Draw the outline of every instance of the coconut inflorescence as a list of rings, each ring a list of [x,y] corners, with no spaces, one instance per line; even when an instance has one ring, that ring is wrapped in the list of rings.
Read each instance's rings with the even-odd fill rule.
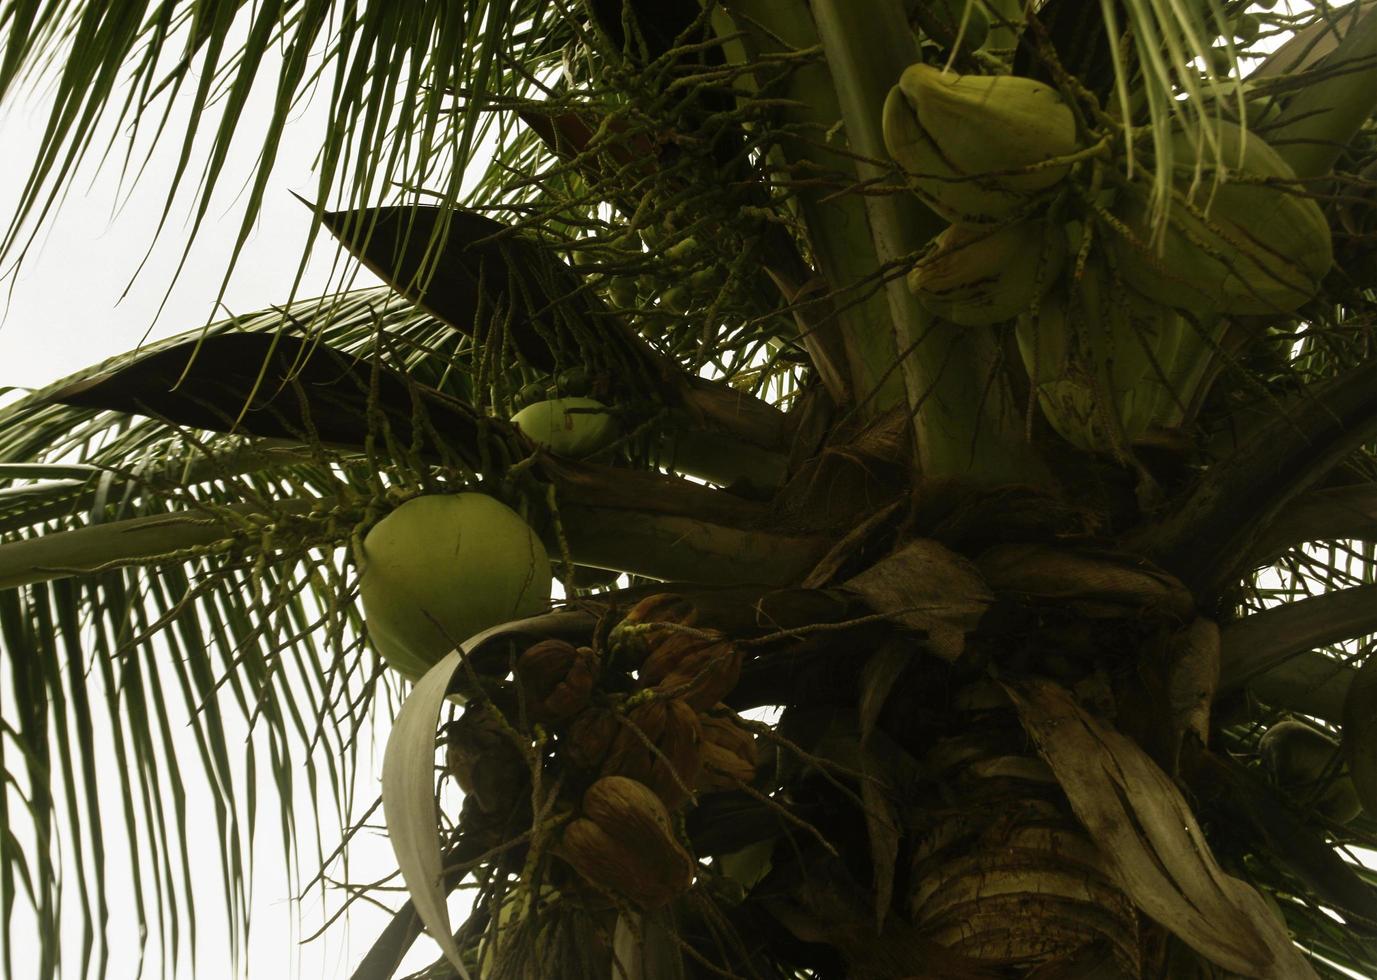
[[[551,570],[546,550],[532,528],[512,509],[481,492],[416,497],[402,504],[376,524],[364,538],[360,593],[370,639],[385,662],[409,677],[417,678],[452,649],[476,633],[507,621],[532,615],[544,609],[550,600]]]
[[[549,885],[559,896],[529,930],[502,929],[513,945],[529,945],[536,928],[568,929],[572,923],[669,922],[695,955],[700,909],[735,928],[759,921],[735,916],[807,894],[809,873],[843,873],[825,854],[836,845],[866,856],[874,826],[869,807],[885,806],[903,826],[890,866],[914,869],[887,909],[897,922],[937,893],[929,882],[964,881],[928,869],[969,868],[966,824],[945,826],[956,791],[1004,801],[1036,821],[1015,855],[1097,869],[1098,841],[1082,835],[1048,765],[1035,756],[1006,689],[990,678],[946,684],[948,660],[928,644],[928,626],[903,626],[873,615],[892,600],[879,589],[872,600],[855,578],[836,586],[780,588],[679,585],[658,594],[636,587],[578,600],[565,615],[531,621],[526,632],[491,637],[473,651],[464,716],[445,729],[449,775],[465,792],[456,838],[472,853],[485,852],[493,878],[530,897]],[[1073,685],[1133,720],[1180,703],[1178,729],[1151,744],[1165,758],[1177,758],[1189,734],[1193,753],[1208,733],[1212,680],[1198,672],[1174,673],[1172,664],[1217,656],[1218,628],[1196,615],[1195,599],[1184,585],[1140,557],[1095,544],[1067,545],[1049,528],[1046,541],[1002,542],[966,539],[961,553],[929,541],[902,545],[953,578],[967,579],[960,614],[966,646],[1022,664],[1046,661],[1069,702]],[[1157,674],[1134,674],[1122,688],[1104,682],[1099,657],[1110,641],[1132,657],[1142,647],[1169,664]],[[878,696],[869,737],[860,709],[884,659],[900,666]],[[1097,876],[1095,908],[1124,905],[1126,921],[1138,921],[1129,901]],[[867,796],[867,781],[881,784],[880,751],[902,768],[881,797]],[[1018,880],[1017,902],[1060,901],[1060,893],[1035,898],[1047,876]],[[541,975],[608,975],[608,968],[584,973],[562,968]],[[987,807],[990,834],[999,836],[1001,816]],[[783,704],[779,722],[754,711]],[[854,921],[866,922],[873,906],[863,901]],[[984,615],[998,603],[1010,618]],[[935,717],[957,734],[938,734]]]
[[[560,893],[579,906],[599,910],[618,905],[650,910],[666,905],[692,886],[698,870],[682,822],[705,796],[743,790],[757,779],[756,733],[725,704],[742,675],[743,648],[721,629],[699,629],[683,625],[698,616],[693,600],[659,593],[622,607],[581,644],[550,635],[508,650],[504,662],[478,652],[486,682],[468,699],[460,719],[445,726],[446,768],[465,795],[460,824],[463,833],[510,833],[535,817],[531,793],[537,786],[555,794],[553,832],[544,846],[556,861],[547,869]]]

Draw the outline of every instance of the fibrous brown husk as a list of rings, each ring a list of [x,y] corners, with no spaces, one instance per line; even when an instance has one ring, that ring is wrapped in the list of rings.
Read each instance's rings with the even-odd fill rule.
[[[1112,881],[1145,913],[1216,964],[1233,973],[1260,978],[1304,978],[1316,975],[1254,887],[1226,873],[1216,860],[1190,807],[1175,782],[1133,741],[1082,708],[1071,693],[1047,680],[1001,681],[1017,706],[1021,723],[1056,776],[1077,818],[1106,860]]]
[[[1170,776],[1178,772],[1180,750],[1186,737],[1191,734],[1202,746],[1208,743],[1211,711],[1219,681],[1220,661],[1219,629],[1213,621],[1199,617],[1183,628],[1160,631],[1143,645],[1136,657],[1136,669],[1115,680],[1116,727],[1137,740]]]
[[[590,647],[577,648],[564,640],[548,639],[529,647],[517,661],[516,672],[525,700],[526,716],[534,723],[557,723],[572,718],[587,707],[598,673],[599,665],[597,656]]]
[[[1179,580],[1144,559],[1128,554],[1095,549],[1073,549],[1037,544],[994,545],[979,556],[975,564],[993,591],[1039,600],[1066,601],[1087,617],[1116,617],[1128,614],[1151,613],[1186,622],[1192,619],[1194,604],[1191,594]]]
[[[841,588],[858,596],[873,610],[905,629],[926,634],[928,651],[953,663],[964,651],[967,636],[975,631],[994,598],[971,561],[935,541],[917,537],[842,584]]]
[[[692,886],[694,862],[675,836],[669,813],[655,793],[638,781],[620,776],[605,776],[593,784],[583,795],[582,815],[566,826],[557,853],[594,887],[619,894],[645,909],[659,908]]]
[[[729,638],[715,631],[706,636],[668,630],[653,638],[650,651],[639,672],[642,685],[682,699],[699,712],[721,701],[736,685],[740,678],[743,656],[741,651]]]
[[[757,762],[756,742],[753,735],[730,717],[705,715],[700,718],[703,733],[702,752],[702,765],[694,788],[699,792],[709,793],[736,789],[742,783],[748,783],[754,778]]]
[[[660,593],[644,598],[630,609],[609,634],[608,645],[614,653],[632,663],[638,663],[648,654],[650,646],[658,636],[655,632],[636,628],[651,623],[668,623],[689,626],[697,621],[697,613],[692,602],[686,597],[671,593]]]
[[[468,705],[460,718],[445,728],[447,767],[465,793],[483,813],[492,814],[508,811],[527,794],[529,774],[527,762],[491,706],[476,702]]]
[[[650,788],[672,809],[687,800],[698,775],[702,756],[702,729],[697,712],[681,698],[651,700],[636,706],[621,719],[622,724],[602,765],[601,772],[605,775],[619,775],[637,780]]]
[[[574,719],[560,739],[560,746],[565,757],[575,766],[587,769],[597,768],[606,756],[621,725],[614,711],[603,707],[590,707]]]

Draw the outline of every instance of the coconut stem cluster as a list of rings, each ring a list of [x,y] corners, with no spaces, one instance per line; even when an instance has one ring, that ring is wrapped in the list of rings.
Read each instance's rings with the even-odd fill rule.
[[[1060,91],[1037,80],[1008,75],[959,74],[926,64],[909,66],[887,97],[883,118],[886,145],[916,196],[950,223],[909,274],[909,287],[923,305],[941,320],[974,329],[1016,324],[1019,350],[1045,420],[1066,440],[1084,451],[1121,454],[1152,427],[1180,425],[1216,348],[1224,314],[1289,315],[1314,296],[1334,260],[1330,229],[1316,201],[1305,193],[1290,166],[1258,135],[1227,119],[1216,120],[1210,131],[1182,128],[1133,180],[1120,162],[1081,152],[1104,134],[1078,132],[1076,116]],[[1170,201],[1157,201],[1151,176],[1164,168],[1172,174]]]

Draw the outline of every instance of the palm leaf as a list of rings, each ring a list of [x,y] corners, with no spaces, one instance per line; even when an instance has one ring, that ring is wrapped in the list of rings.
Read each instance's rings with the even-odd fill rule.
[[[247,930],[247,863],[255,792],[240,773],[262,768],[278,782],[282,838],[289,854],[300,855],[291,805],[294,774],[310,770],[310,800],[348,821],[347,778],[378,677],[346,651],[358,643],[359,617],[341,598],[351,591],[346,571],[304,541],[262,554],[191,554],[155,573],[132,569],[2,592],[5,662],[28,667],[21,679],[30,704],[52,708],[28,713],[10,739],[25,765],[26,797],[5,793],[11,826],[14,803],[23,799],[31,830],[50,843],[29,854],[5,848],[5,876],[32,882],[37,908],[55,916],[63,886],[49,860],[57,831],[44,812],[53,797],[67,800],[75,860],[91,872],[74,876],[81,906],[96,925],[106,920],[108,850],[100,813],[123,812],[138,921],[172,955],[188,955],[195,934],[178,932],[190,919],[189,845],[200,833],[187,826],[186,779],[212,787],[228,934],[237,942]],[[122,359],[5,408],[3,457],[35,461],[10,465],[5,476],[22,483],[3,495],[3,527],[31,542],[66,525],[97,529],[112,519],[194,509],[207,513],[250,502],[282,515],[283,493],[334,496],[351,486],[367,493],[368,479],[336,468],[310,448],[256,449],[239,436],[194,431],[157,419],[132,420],[121,412],[57,404],[53,397],[76,389],[107,403],[171,386],[186,363],[186,347],[174,340],[150,356]],[[356,344],[376,336],[379,318],[422,342],[436,327],[375,292],[343,303],[313,304],[219,325],[204,340],[212,354],[245,338],[261,353],[285,322],[314,323],[339,342]],[[106,962],[105,937],[88,932],[81,968]],[[246,398],[259,368],[223,387]],[[107,776],[97,780],[98,746],[115,757]],[[75,453],[87,460],[86,468],[53,462]],[[268,331],[260,335],[226,333],[236,327]],[[227,398],[220,403],[232,422],[236,404]],[[189,726],[193,739],[172,735],[179,726]],[[245,731],[260,732],[239,747]]]
[[[372,443],[386,444],[390,440],[423,456],[449,457],[473,469],[480,463],[478,423],[465,403],[410,381],[405,374],[359,360],[327,346],[283,335],[224,334],[176,345],[114,371],[59,388],[45,396],[51,402],[123,413],[153,416],[183,427],[289,441],[309,446],[334,446],[362,452]]]
[[[509,361],[508,344],[517,358],[544,372],[575,364],[593,365],[635,380],[653,373],[658,359],[569,267],[535,242],[515,235],[500,222],[469,211],[426,207],[401,207],[322,215],[323,224],[381,278],[428,312],[468,335],[498,363]]]
[[[0,525],[8,555],[176,526],[205,532],[90,562],[72,579],[34,558],[22,589],[0,591],[0,633],[17,700],[0,733],[0,915],[30,902],[52,974],[65,894],[88,924],[80,969],[104,972],[112,851],[128,850],[136,920],[171,958],[194,944],[187,794],[193,782],[212,787],[225,926],[235,944],[246,936],[257,771],[272,778],[283,850],[307,862],[317,812],[350,822],[361,731],[390,714],[392,689],[364,649],[348,547],[393,493],[539,477],[565,555],[648,574],[799,579],[827,552],[826,570],[849,569],[884,530],[906,458],[886,442],[886,412],[906,393],[928,477],[966,467],[1042,483],[1046,471],[1010,460],[1049,441],[1019,368],[1005,371],[1004,341],[933,329],[900,280],[936,225],[898,186],[872,111],[913,52],[897,0],[863,13],[844,4],[553,3],[59,3],[7,0],[0,95],[57,64],[54,110],[1,252],[18,256],[78,171],[111,121],[154,143],[171,137],[171,98],[185,90],[190,114],[162,224],[180,188],[193,189],[195,237],[236,140],[262,145],[234,247],[236,258],[261,207],[283,129],[313,87],[330,103],[318,169],[316,220],[393,288],[292,303],[114,360],[0,410]],[[1370,657],[1372,550],[1366,521],[1331,506],[1372,484],[1369,291],[1356,274],[1291,320],[1235,321],[1201,351],[1209,393],[1184,408],[1206,477],[1194,483],[1178,457],[1134,456],[1140,505],[1161,512],[1144,545],[1176,573],[1227,606],[1242,576],[1241,620],[1225,630],[1226,750],[1254,753],[1257,731],[1286,709],[1338,720],[1353,674]],[[968,66],[1038,75],[1076,98],[1082,124],[1106,134],[1135,167],[1152,158],[1157,221],[1167,220],[1172,126],[1200,129],[1202,171],[1219,162],[1211,127],[1237,88],[1220,66],[1239,55],[1222,5],[1130,0],[1086,6],[1050,0],[1034,24],[994,23],[1013,47]],[[1256,780],[1205,761],[1235,791],[1219,808],[1221,861],[1256,861],[1307,947],[1341,965],[1370,967],[1371,949],[1324,916],[1325,904],[1370,919],[1374,886],[1330,847],[1375,838],[1371,819],[1326,838],[1310,813],[1279,821],[1237,819],[1240,798],[1269,805]],[[1324,9],[1284,22],[1296,39],[1261,69],[1283,106],[1277,136],[1330,147],[1305,175],[1324,173],[1341,145],[1338,198],[1362,198],[1373,148],[1352,130],[1371,113],[1373,16],[1357,4],[1331,24]],[[503,424],[517,388],[586,362],[637,422],[620,467],[527,457]],[[1030,531],[998,506],[932,480],[914,510],[955,547]],[[730,850],[776,836],[779,813],[736,796],[748,820],[690,814],[692,836]],[[809,662],[806,675],[778,662],[748,669],[749,697],[831,686],[837,665]],[[663,477],[662,438],[689,456],[704,433],[716,483],[751,477],[732,494]],[[1176,841],[1183,805],[1169,786],[1130,801]],[[1124,480],[1123,461],[1051,459],[1050,467],[1097,485]],[[846,874],[799,913],[805,922],[855,890]],[[809,508],[823,492],[851,499],[847,528]],[[1088,785],[1098,776],[1048,735],[1045,750]],[[275,87],[266,120],[244,112],[256,79]],[[417,792],[428,804],[430,727],[419,735]],[[866,708],[866,731],[878,725],[898,672]],[[793,939],[765,969],[799,977]],[[823,379],[833,403],[811,391],[785,416],[810,370]],[[1338,245],[1359,257],[1371,246],[1353,220]],[[1154,773],[1138,752],[1110,738],[1108,754]],[[750,933],[768,916],[749,903],[730,914]],[[118,812],[128,843],[102,832],[101,813]],[[699,291],[685,310],[668,300],[687,281]],[[1232,939],[1195,930],[1196,946],[1228,948]],[[291,810],[303,778],[312,813]],[[1106,823],[1129,841],[1133,814]],[[131,142],[122,165],[136,173],[141,151]],[[881,518],[835,541],[877,507]],[[1092,530],[1118,534],[1118,511]],[[210,144],[199,177],[193,145]],[[851,443],[849,424],[877,423]]]

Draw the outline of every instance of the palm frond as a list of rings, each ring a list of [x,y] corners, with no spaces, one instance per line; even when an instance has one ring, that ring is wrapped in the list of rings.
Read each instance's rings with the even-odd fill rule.
[[[1045,435],[1018,413],[1012,392],[1031,379],[1004,366],[1004,338],[951,329],[942,356],[909,357],[931,325],[900,280],[938,224],[885,157],[873,110],[912,50],[897,0],[870,21],[847,5],[543,0],[386,3],[7,2],[1,8],[0,96],[55,70],[53,114],[0,253],[18,257],[85,161],[108,153],[136,176],[145,147],[173,138],[180,154],[158,233],[182,190],[192,192],[195,237],[237,140],[262,146],[233,251],[236,258],[263,203],[283,130],[304,98],[329,100],[313,206],[317,220],[395,287],[287,304],[97,366],[0,411],[0,535],[24,543],[195,520],[214,525],[207,538],[82,566],[80,578],[46,567],[0,595],[0,639],[15,694],[0,701],[0,915],[29,902],[53,974],[65,895],[87,924],[80,970],[104,973],[112,852],[127,851],[137,920],[168,963],[194,947],[188,786],[211,787],[226,930],[236,948],[247,933],[258,772],[273,780],[283,849],[303,863],[322,810],[345,826],[357,810],[359,733],[390,710],[395,689],[364,649],[350,547],[392,495],[531,474],[534,462],[491,459],[483,417],[508,418],[521,388],[558,389],[562,372],[588,361],[635,425],[618,448],[622,497],[690,492],[661,478],[708,432],[726,493],[693,487],[708,516],[698,522],[668,506],[649,529],[600,504],[605,482],[550,509],[584,518],[557,533],[562,549],[633,569],[631,552],[683,552],[646,572],[695,572],[693,548],[728,527],[737,573],[798,579],[819,559],[817,530],[840,534],[862,518],[816,520],[798,500],[831,479],[823,437],[909,408],[923,430],[943,384],[960,395],[951,458],[968,458],[987,409],[1019,452]],[[1136,465],[1142,505],[1169,515],[1151,530],[1163,562],[1245,613],[1232,638],[1250,656],[1270,653],[1245,637],[1316,609],[1365,607],[1374,573],[1371,543],[1301,541],[1315,526],[1363,538],[1363,522],[1296,520],[1289,536],[1269,534],[1321,479],[1372,482],[1371,288],[1354,261],[1299,314],[1194,324],[1207,385],[1180,412],[1211,476],[1164,500],[1148,456],[1086,462],[1096,480]],[[1195,179],[1227,172],[1215,126],[1245,112],[1234,4],[1052,0],[990,9],[1034,9],[1043,19],[994,18],[999,48],[972,57],[971,69],[1036,75],[1059,88],[1099,150],[1082,160],[1094,193],[1145,174],[1158,229],[1174,206],[1173,133],[1188,133]],[[1287,103],[1273,133],[1327,145],[1340,163],[1332,186],[1304,185],[1332,213],[1341,255],[1371,258],[1370,198],[1377,142],[1352,130],[1368,117],[1376,19],[1359,3],[1326,34],[1327,7],[1270,21],[1305,42],[1263,66],[1268,92]],[[1283,823],[1244,820],[1237,799],[1271,799],[1222,755],[1199,762],[1237,790],[1211,813],[1229,860],[1250,860],[1309,949],[1343,966],[1372,969],[1371,942],[1332,925],[1327,909],[1369,917],[1374,884],[1336,849],[1377,842],[1371,819],[1338,832],[1306,811]],[[1362,608],[1332,632],[1296,627],[1257,671],[1229,674],[1223,751],[1256,754],[1258,730],[1289,710],[1340,722],[1354,675],[1371,656],[1373,622]],[[881,471],[903,456],[856,451],[856,498],[893,490]],[[303,407],[259,409],[258,383],[282,366]],[[434,465],[443,441],[421,423],[443,401],[465,446]],[[268,118],[253,121],[245,109],[257,84],[274,90]],[[1351,111],[1320,120],[1306,107],[1352,96]],[[336,383],[334,416],[303,389]],[[188,92],[186,136],[173,137],[176,95]],[[101,815],[118,811],[128,841],[104,835]],[[1237,507],[1262,473],[1269,492],[1254,508]],[[110,126],[132,133],[123,152],[101,143]],[[803,381],[812,370],[836,401],[829,407]],[[575,485],[594,465],[554,462]],[[311,814],[292,811],[303,777]],[[507,885],[484,885],[496,909]]]
[[[184,87],[192,89],[178,163],[161,220],[165,224],[180,188],[196,183],[191,237],[201,227],[233,142],[249,139],[263,148],[244,198],[243,218],[229,266],[240,253],[263,201],[283,132],[303,98],[328,97],[328,119],[318,171],[318,198],[359,206],[398,187],[430,186],[441,173],[441,197],[456,201],[469,161],[492,132],[487,100],[498,93],[530,91],[533,77],[548,70],[571,35],[570,19],[544,0],[497,4],[482,0],[391,5],[356,3],[195,4],[178,0],[47,4],[9,0],[0,11],[7,33],[0,71],[0,95],[54,71],[54,102],[34,167],[0,247],[2,254],[23,254],[33,228],[29,219],[42,220],[88,155],[116,150],[99,144],[111,130],[128,138],[123,166],[138,171],[141,147],[168,137],[174,96]],[[266,84],[274,88],[271,113],[262,121],[243,114],[253,88]],[[209,139],[209,154],[199,175],[193,171],[194,149],[203,136]],[[520,52],[520,61],[506,64],[498,55],[504,51]]]
[[[63,894],[75,889],[89,927],[79,968],[104,970],[109,903],[106,869],[111,860],[127,863],[133,875],[136,916],[151,941],[163,944],[165,965],[194,951],[190,849],[203,850],[208,828],[187,826],[187,782],[212,788],[227,930],[234,949],[248,930],[248,860],[255,810],[254,771],[268,772],[277,785],[282,846],[295,862],[305,857],[292,807],[294,784],[305,772],[313,813],[333,813],[343,827],[356,807],[353,758],[380,679],[370,657],[361,657],[361,622],[348,599],[353,588],[346,554],[350,529],[363,511],[334,508],[329,524],[295,539],[284,523],[270,548],[216,549],[150,570],[127,568],[0,592],[4,659],[24,695],[4,707],[5,764],[18,775],[4,787],[6,830],[36,845],[3,849],[6,881],[26,882],[51,951]],[[0,523],[7,539],[26,540],[131,517],[191,512],[214,515],[251,502],[260,513],[288,517],[290,499],[365,500],[375,478],[356,462],[333,460],[306,446],[261,446],[242,436],[197,432],[160,421],[52,403],[46,397],[60,385],[7,407],[0,422],[8,487],[0,498]],[[385,326],[402,358],[431,358],[450,332],[385,292],[370,292],[229,321],[212,328],[209,337],[306,325],[348,348],[372,343]],[[129,828],[126,842],[105,840],[101,815],[119,811]],[[125,356],[86,373],[97,376],[135,360]],[[53,825],[53,813],[68,814],[68,826]]]

